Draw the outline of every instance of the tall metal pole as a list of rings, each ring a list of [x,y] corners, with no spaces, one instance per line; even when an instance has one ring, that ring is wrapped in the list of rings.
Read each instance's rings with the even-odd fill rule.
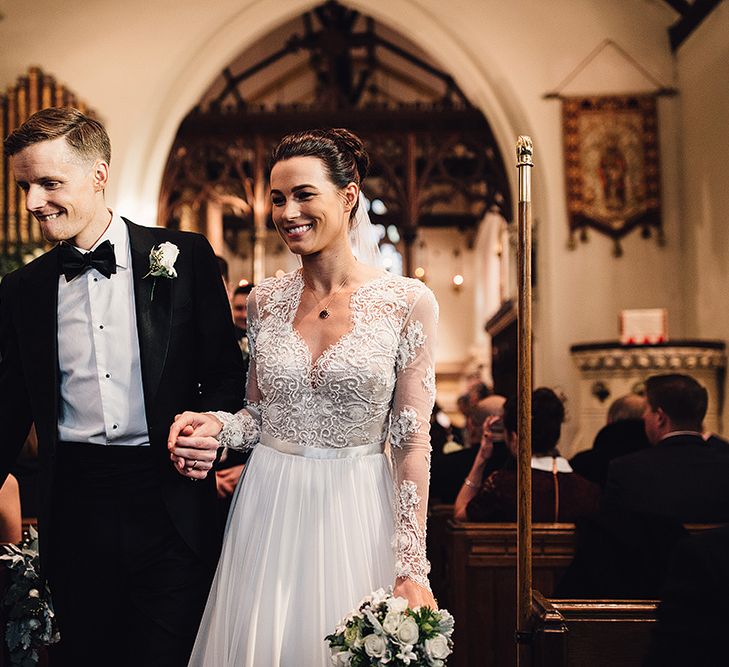
[[[528,664],[528,638],[532,591],[532,555],[531,542],[532,520],[531,457],[532,393],[532,282],[531,271],[532,261],[531,176],[533,148],[531,139],[526,136],[519,136],[516,149],[517,159],[519,199],[518,208],[518,414],[518,464],[517,473],[518,494],[517,537],[517,665],[524,667]]]

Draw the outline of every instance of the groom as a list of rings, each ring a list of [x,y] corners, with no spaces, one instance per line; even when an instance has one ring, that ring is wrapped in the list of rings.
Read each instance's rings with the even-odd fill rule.
[[[43,571],[49,582],[62,638],[53,656],[53,665],[183,666],[187,663],[219,551],[221,532],[217,517],[214,476],[199,481],[178,474],[170,460],[166,444],[169,426],[184,409],[237,411],[243,401],[242,366],[226,297],[213,251],[203,236],[135,225],[106,207],[104,192],[109,177],[110,147],[108,135],[100,123],[71,108],[50,108],[37,113],[4,140],[16,181],[26,195],[26,207],[54,248],[0,282],[0,482],[4,479],[34,421],[38,433],[40,472],[40,546]],[[188,467],[207,472],[213,463],[201,457],[187,460]]]

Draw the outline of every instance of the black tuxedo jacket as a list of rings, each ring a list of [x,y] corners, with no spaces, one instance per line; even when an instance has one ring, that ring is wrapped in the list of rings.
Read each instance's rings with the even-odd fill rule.
[[[604,498],[607,507],[660,515],[673,518],[685,523],[708,523],[729,521],[729,448],[709,446],[700,435],[687,434],[670,437],[647,449],[615,459],[610,464]]]
[[[177,413],[186,410],[214,410],[237,411],[242,406],[244,389],[241,353],[235,339],[230,310],[212,248],[203,236],[166,229],[141,227],[125,220],[129,233],[145,408],[151,447],[158,465],[160,486],[172,521],[185,541],[199,556],[214,562],[219,550],[221,533],[216,516],[214,475],[195,483],[174,471],[166,446],[169,428]],[[43,542],[43,527],[49,520],[53,502],[54,463],[58,444],[58,425],[60,394],[57,330],[59,255],[58,246],[26,266],[6,276],[0,284],[0,422],[3,426],[0,444],[0,482],[4,479],[22,447],[32,421],[36,426],[39,448],[40,525],[41,555]],[[166,241],[176,244],[180,251],[175,265],[177,279],[158,277],[152,294],[155,278],[147,277],[150,249]]]

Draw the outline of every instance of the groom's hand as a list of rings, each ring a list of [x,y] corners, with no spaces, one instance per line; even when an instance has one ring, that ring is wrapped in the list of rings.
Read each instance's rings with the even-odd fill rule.
[[[192,479],[205,479],[215,460],[219,444],[215,438],[222,428],[222,424],[214,415],[190,412],[186,412],[176,416],[168,437],[168,449],[170,453],[170,457],[179,473]]]

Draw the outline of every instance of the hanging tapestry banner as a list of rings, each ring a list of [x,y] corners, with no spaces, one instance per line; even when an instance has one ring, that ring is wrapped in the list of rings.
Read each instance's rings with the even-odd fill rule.
[[[576,247],[576,234],[583,243],[588,240],[587,229],[591,228],[612,238],[614,242],[614,255],[622,255],[620,239],[636,227],[641,228],[643,238],[649,238],[654,229],[659,243],[663,243],[660,204],[660,177],[656,95],[568,97],[562,99],[567,202],[571,250]]]

